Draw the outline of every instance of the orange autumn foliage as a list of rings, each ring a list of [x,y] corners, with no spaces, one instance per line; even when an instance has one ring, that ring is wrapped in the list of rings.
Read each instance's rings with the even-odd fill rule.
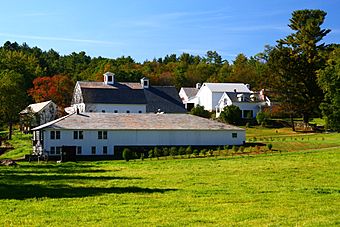
[[[41,102],[51,100],[59,106],[59,107],[64,108],[70,106],[73,92],[74,84],[70,79],[70,78],[64,75],[57,75],[50,77],[39,77],[33,80],[33,88],[29,89],[28,94],[33,98],[35,102]]]

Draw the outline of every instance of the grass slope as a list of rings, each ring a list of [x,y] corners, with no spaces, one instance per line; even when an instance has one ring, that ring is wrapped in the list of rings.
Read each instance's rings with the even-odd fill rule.
[[[225,226],[230,225],[245,226],[292,225],[303,226],[335,226],[340,224],[339,210],[340,200],[340,160],[339,149],[333,148],[326,150],[319,150],[268,155],[220,158],[160,160],[135,161],[89,162],[53,164],[49,163],[22,163],[17,167],[0,167],[0,202],[1,225],[28,226],[141,226],[149,225],[182,226]]]
[[[0,156],[0,159],[20,159],[24,157],[26,155],[31,153],[32,149],[32,140],[31,142],[32,135],[30,134],[25,134],[18,131],[15,131],[12,137],[12,140],[8,141],[14,148],[15,149],[11,150]]]

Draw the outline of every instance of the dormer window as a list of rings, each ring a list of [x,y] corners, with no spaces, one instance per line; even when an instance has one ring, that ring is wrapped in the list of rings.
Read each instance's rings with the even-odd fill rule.
[[[245,98],[243,94],[239,94],[238,93],[237,98],[239,102],[244,102],[245,100]]]
[[[110,72],[105,72],[107,73],[103,74],[104,78],[104,84],[113,85],[114,83],[114,74]]]
[[[141,84],[143,88],[149,88],[149,79],[145,77],[144,76],[141,80]]]

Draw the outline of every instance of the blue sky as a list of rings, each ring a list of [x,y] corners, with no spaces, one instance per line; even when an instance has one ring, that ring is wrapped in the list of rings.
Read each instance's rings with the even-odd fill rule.
[[[52,48],[63,55],[75,52],[84,51],[93,58],[99,56],[113,58],[123,56],[130,56],[137,61],[142,62],[147,59],[163,57],[167,54],[180,54],[184,52],[202,56],[209,50],[215,50],[225,59],[232,61],[238,53],[243,53],[248,57],[264,50],[265,44],[274,45],[276,41],[292,32],[287,25],[293,11],[299,9],[322,9],[328,13],[323,27],[333,30],[324,41],[328,43],[340,43],[340,0],[258,0],[239,0],[235,1],[225,0],[125,0],[120,1],[108,0],[18,0],[4,1],[0,0],[0,41],[1,45],[7,40],[20,43],[26,42],[29,46],[37,46],[45,50]]]

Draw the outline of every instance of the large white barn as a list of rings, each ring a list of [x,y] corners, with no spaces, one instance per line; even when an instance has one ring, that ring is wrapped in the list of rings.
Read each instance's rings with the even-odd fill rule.
[[[81,112],[132,113],[153,113],[157,112],[174,113],[187,113],[174,86],[152,86],[147,78],[142,78],[140,83],[126,82],[119,82],[115,81],[115,75],[110,72],[104,73],[104,82],[92,82],[78,81],[75,86],[72,101],[72,106],[65,109],[68,113],[72,113],[77,109]]]
[[[116,147],[170,146],[208,146],[241,145],[245,143],[245,130],[234,126],[218,122],[187,114],[126,114],[104,113],[74,113],[32,129],[33,133],[34,154],[44,154],[48,156],[60,156],[63,148],[67,147],[68,151],[72,152],[80,156],[114,156]]]

